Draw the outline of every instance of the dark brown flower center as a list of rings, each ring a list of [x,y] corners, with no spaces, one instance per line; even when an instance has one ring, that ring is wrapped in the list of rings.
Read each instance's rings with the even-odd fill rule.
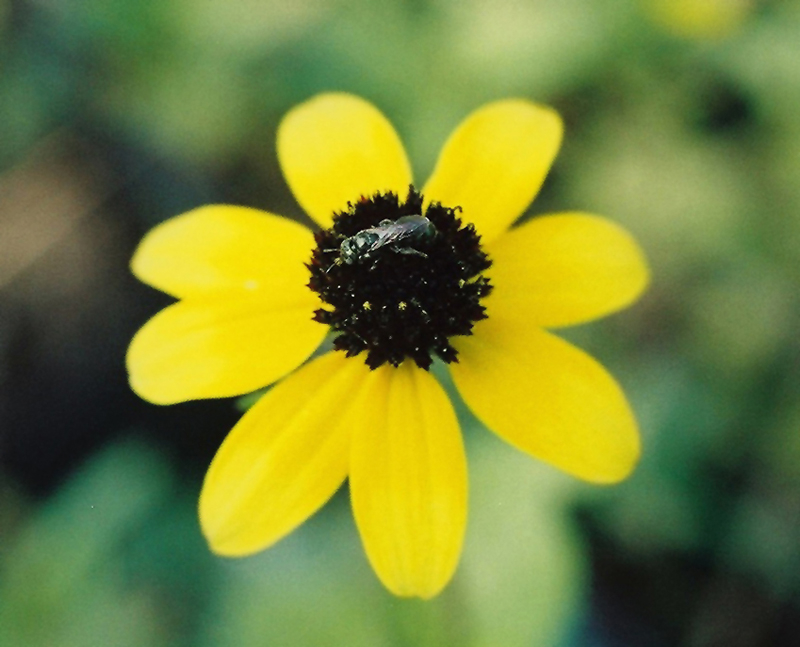
[[[326,306],[317,310],[313,319],[329,326],[335,332],[334,347],[352,356],[366,351],[366,364],[374,369],[387,362],[397,367],[407,357],[424,369],[430,368],[434,354],[449,363],[457,360],[457,352],[450,343],[451,336],[471,334],[474,322],[487,317],[480,300],[491,292],[489,280],[480,273],[491,267],[491,261],[481,248],[480,238],[472,225],[463,226],[456,214],[460,210],[432,203],[423,211],[423,196],[411,186],[404,202],[394,193],[379,193],[348,204],[348,210],[334,215],[332,227],[315,234],[317,244],[308,267],[311,272],[310,288],[315,291]]]

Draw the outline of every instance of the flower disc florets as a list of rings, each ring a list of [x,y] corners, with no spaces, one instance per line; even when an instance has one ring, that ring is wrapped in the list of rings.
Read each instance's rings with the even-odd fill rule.
[[[456,214],[459,209],[432,203],[423,211],[423,196],[411,186],[405,202],[392,192],[379,193],[348,204],[348,209],[334,215],[332,227],[315,234],[317,244],[308,267],[312,273],[309,285],[330,308],[317,309],[314,319],[338,333],[333,346],[351,356],[367,351],[366,364],[373,369],[387,362],[397,367],[406,358],[411,358],[423,369],[429,369],[434,354],[446,362],[457,361],[457,353],[448,340],[455,335],[470,335],[475,322],[487,316],[480,300],[491,292],[489,280],[480,273],[492,264],[480,245],[480,238],[472,225],[463,226]]]

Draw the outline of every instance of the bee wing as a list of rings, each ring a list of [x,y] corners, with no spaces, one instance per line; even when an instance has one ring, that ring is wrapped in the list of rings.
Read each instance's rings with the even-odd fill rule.
[[[378,237],[372,246],[372,249],[376,249],[388,245],[399,242],[409,237],[413,234],[413,230],[414,229],[402,224],[398,225],[394,223],[392,225],[381,229],[378,233]]]
[[[371,233],[375,239],[371,241],[367,251],[372,251],[388,245],[412,238],[426,231],[431,225],[427,219],[422,216],[404,216],[393,222],[365,230],[361,233]]]

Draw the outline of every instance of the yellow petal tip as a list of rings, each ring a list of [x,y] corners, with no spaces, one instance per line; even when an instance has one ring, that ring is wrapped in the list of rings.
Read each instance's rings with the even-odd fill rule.
[[[329,227],[334,213],[347,208],[348,202],[355,202],[363,195],[371,195],[380,191],[392,191],[398,194],[404,194],[412,180],[410,165],[399,137],[387,119],[370,103],[356,96],[344,93],[326,93],[312,98],[289,111],[279,126],[277,134],[277,146],[278,158],[285,178],[299,204],[320,226]]]

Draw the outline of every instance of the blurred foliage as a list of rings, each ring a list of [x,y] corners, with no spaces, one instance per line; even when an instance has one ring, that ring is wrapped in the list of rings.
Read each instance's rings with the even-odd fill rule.
[[[344,496],[340,497],[289,538],[260,556],[242,560],[218,560],[210,555],[198,536],[194,497],[177,486],[174,474],[161,456],[137,441],[115,445],[100,453],[38,511],[16,522],[5,539],[0,568],[0,645],[106,645],[112,646],[205,645],[209,647],[267,645],[302,647],[325,644],[426,646],[448,644],[483,646],[497,644],[551,645],[582,600],[584,573],[579,542],[564,513],[563,500],[569,481],[544,469],[531,469],[528,461],[494,442],[475,447],[472,475],[476,493],[470,540],[459,576],[447,592],[431,603],[396,599],[381,586],[367,564]]]
[[[129,546],[132,541],[141,540],[146,518],[156,508],[169,486],[167,467],[150,452],[138,447],[128,447],[98,456],[87,469],[30,518],[22,522],[4,549],[0,590],[0,645],[85,645],[92,640],[101,644],[126,646],[166,644],[160,628],[156,597],[126,585],[132,574],[125,572],[131,558]]]
[[[681,37],[704,39],[712,39],[728,36],[742,25],[753,8],[753,0],[649,0],[653,19],[657,21],[666,29]]]
[[[481,431],[463,410],[471,465],[471,516],[463,562],[451,586],[431,604],[392,598],[378,585],[362,554],[344,493],[293,535],[263,555],[236,562],[209,555],[194,518],[201,473],[226,430],[194,417],[170,436],[155,421],[193,415],[194,408],[126,411],[92,446],[80,432],[95,411],[57,410],[64,483],[42,501],[25,491],[26,470],[7,468],[0,481],[0,645],[417,645],[738,646],[795,645],[800,639],[800,292],[797,279],[800,254],[800,3],[793,0],[671,0],[395,0],[388,2],[320,0],[118,0],[16,0],[0,3],[0,171],[0,184],[55,132],[90,145],[80,152],[113,172],[96,178],[99,195],[110,195],[102,223],[133,246],[147,226],[205,201],[238,202],[302,218],[281,177],[274,155],[275,127],[286,109],[318,92],[335,89],[357,93],[376,103],[399,128],[420,181],[425,178],[446,135],[469,111],[487,100],[516,94],[555,105],[568,125],[563,149],[532,213],[571,208],[602,213],[624,224],[640,240],[652,263],[654,284],[641,304],[604,322],[564,332],[618,375],[641,421],[644,455],[635,476],[617,488],[586,488],[516,453]],[[65,324],[54,326],[62,336],[38,341],[30,323],[54,318],[21,298],[29,277],[22,271],[0,299],[0,449],[11,452],[17,434],[27,437],[26,465],[34,465],[48,435],[9,424],[9,385],[28,383],[32,359],[75,344]],[[136,307],[144,293],[132,291],[126,306],[117,295],[108,311],[130,334],[144,321]],[[114,249],[119,258],[99,271],[126,275],[128,258],[100,236],[80,249]],[[62,371],[54,360],[43,369],[55,384],[78,384],[83,371]],[[31,387],[30,412],[56,405]],[[102,370],[121,382],[122,350]],[[74,322],[86,316],[84,300],[74,295]],[[48,289],[60,294],[63,276],[55,272]]]

